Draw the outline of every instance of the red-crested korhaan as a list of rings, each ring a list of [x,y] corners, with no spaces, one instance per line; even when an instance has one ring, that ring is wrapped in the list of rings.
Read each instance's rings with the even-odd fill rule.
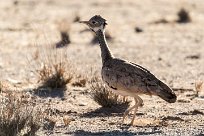
[[[99,15],[95,15],[88,21],[80,21],[80,23],[84,23],[85,24],[95,33],[98,38],[99,43],[101,50],[102,64],[102,68],[101,72],[102,78],[106,85],[110,87],[113,92],[120,95],[134,97],[135,103],[135,105],[127,109],[124,114],[122,123],[123,122],[124,124],[124,120],[128,113],[134,109],[134,112],[133,117],[131,123],[133,125],[134,121],[138,107],[143,105],[143,100],[137,95],[145,94],[150,96],[155,95],[170,103],[172,103],[176,102],[177,97],[173,91],[173,90],[164,83],[154,76],[150,71],[139,65],[113,56],[109,48],[105,38],[105,26],[107,25],[106,20]]]

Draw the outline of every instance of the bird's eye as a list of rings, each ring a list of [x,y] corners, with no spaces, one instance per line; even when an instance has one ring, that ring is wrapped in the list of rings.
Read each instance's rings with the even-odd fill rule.
[[[92,21],[92,24],[96,24],[97,22],[96,21]]]

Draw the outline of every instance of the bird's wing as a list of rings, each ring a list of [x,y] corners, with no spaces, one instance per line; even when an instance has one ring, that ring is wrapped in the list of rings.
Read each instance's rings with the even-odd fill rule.
[[[103,67],[102,71],[102,75],[103,79],[107,84],[107,85],[113,89],[118,90],[126,90],[131,92],[129,93],[135,93],[152,94],[151,90],[152,91],[157,90],[157,88],[159,88],[158,84],[159,80],[152,74],[147,70],[141,66],[124,60],[116,59],[114,60],[113,60]]]

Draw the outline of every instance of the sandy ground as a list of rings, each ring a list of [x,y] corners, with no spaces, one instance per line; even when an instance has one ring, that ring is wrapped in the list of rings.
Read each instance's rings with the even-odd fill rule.
[[[77,88],[69,86],[64,100],[56,98],[45,98],[40,101],[43,103],[51,103],[52,109],[59,110],[61,114],[58,117],[59,121],[50,135],[56,136],[61,135],[124,135],[130,136],[135,135],[204,135],[204,112],[203,99],[197,98],[191,100],[191,94],[195,94],[195,82],[204,80],[204,57],[203,53],[204,49],[204,26],[204,4],[202,0],[189,1],[185,0],[180,1],[176,0],[167,1],[165,0],[156,0],[152,1],[148,0],[138,1],[127,0],[109,1],[89,0],[85,1],[73,0],[20,0],[18,1],[9,0],[0,2],[0,80],[25,88],[35,86],[37,80],[32,71],[32,66],[28,63],[36,49],[39,49],[36,45],[54,44],[60,40],[58,23],[63,20],[69,21],[71,43],[67,48],[57,49],[60,51],[66,51],[68,57],[78,72],[90,77],[90,72],[92,68],[100,71],[101,66],[100,49],[97,45],[92,45],[90,42],[93,36],[90,32],[80,33],[87,27],[78,23],[73,22],[76,15],[80,16],[82,20],[87,20],[95,14],[99,14],[107,19],[108,24],[107,29],[114,38],[109,44],[113,54],[118,57],[124,58],[136,63],[140,64],[145,67],[173,88],[177,88],[178,101],[172,105],[165,102],[157,97],[141,96],[144,100],[144,106],[139,109],[135,123],[136,126],[120,125],[122,118],[122,113],[108,113],[108,109],[103,109],[90,98],[90,92],[87,87],[81,88]],[[192,22],[185,24],[180,24],[176,22],[177,18],[177,13],[182,7],[186,8],[190,14]],[[72,119],[68,126],[64,126],[61,117],[65,115]],[[154,22],[164,18],[170,23],[162,24],[164,23],[155,24]],[[144,30],[140,33],[136,33],[134,29],[137,26]],[[45,130],[41,130],[38,135],[45,135],[49,133]],[[39,51],[45,51],[42,46]]]

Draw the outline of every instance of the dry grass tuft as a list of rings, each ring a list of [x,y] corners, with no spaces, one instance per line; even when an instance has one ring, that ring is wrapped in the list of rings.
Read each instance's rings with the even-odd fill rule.
[[[79,22],[81,19],[79,15],[77,14],[76,14],[73,20],[73,22]]]
[[[64,125],[67,126],[70,124],[73,119],[70,119],[68,116],[64,116],[63,119]]]
[[[61,31],[60,32],[61,40],[60,41],[56,43],[56,48],[64,47],[71,43],[70,36],[69,37],[69,32]]]
[[[70,25],[71,25],[69,21],[65,20],[63,20],[58,23],[58,28],[60,32],[61,41],[60,39],[60,41],[56,43],[56,48],[64,47],[71,43],[69,32],[70,32]]]
[[[120,96],[113,93],[112,93],[108,87],[106,87],[102,80],[96,77],[94,77],[90,82],[90,88],[92,92],[91,93],[94,100],[96,102],[103,107],[107,107],[110,108],[114,107],[118,105],[126,105],[128,107],[130,102],[127,100],[122,100]]]
[[[0,109],[0,135],[3,136],[12,136],[21,135],[34,136],[40,127],[41,124],[42,114],[41,110],[40,110],[31,103],[25,103],[22,99],[21,97],[17,97],[13,94],[0,93],[0,104],[1,102]]]
[[[84,78],[83,79],[79,79],[73,83],[72,82],[72,86],[83,87],[87,86],[86,85],[87,80]]]
[[[70,75],[66,74],[65,69],[66,69],[65,67],[65,63],[61,62],[58,64],[54,64],[50,66],[43,65],[42,69],[38,70],[39,82],[41,81],[42,82],[42,86],[41,87],[49,88],[53,89],[60,88],[66,88],[66,84],[67,86],[68,82],[69,84],[72,78],[72,75]]]
[[[52,45],[48,43],[47,47],[46,44],[42,46],[36,46],[38,47],[36,51],[32,57],[28,62],[31,70],[35,76],[34,78],[37,79],[38,88],[37,86],[35,90],[34,88],[34,94],[44,97],[49,97],[47,96],[56,97],[63,97],[66,89],[67,84],[70,83],[74,75],[73,65],[69,59],[68,60],[67,52],[65,49],[61,50],[55,49],[57,48],[52,48]],[[37,51],[38,57],[34,57]]]
[[[190,23],[192,20],[190,16],[188,11],[186,9],[182,8],[178,11],[177,15],[178,17],[178,19],[173,21],[172,21],[165,19],[167,18],[162,18],[158,20],[152,22],[151,24],[160,24],[175,23]]]
[[[203,84],[204,82],[202,81],[197,81],[195,84],[196,97],[199,97],[204,98],[204,89]]]
[[[203,87],[203,83],[204,83],[203,81],[199,81],[195,83],[195,88],[197,92],[201,92]]]
[[[177,22],[180,23],[187,23],[191,22],[191,19],[188,11],[183,8],[181,8],[177,15],[178,15],[178,18]]]
[[[36,60],[39,58],[39,52],[40,51],[36,50],[33,55],[32,57],[35,61]]]
[[[42,97],[48,97],[46,96],[57,97],[64,97],[64,94],[67,88],[66,85],[72,81],[73,75],[69,73],[69,75],[66,71],[65,63],[59,62],[61,63],[51,65],[49,66],[43,65],[42,69],[38,70],[38,75],[39,79],[38,82],[40,82],[40,86],[36,89],[34,93]]]

